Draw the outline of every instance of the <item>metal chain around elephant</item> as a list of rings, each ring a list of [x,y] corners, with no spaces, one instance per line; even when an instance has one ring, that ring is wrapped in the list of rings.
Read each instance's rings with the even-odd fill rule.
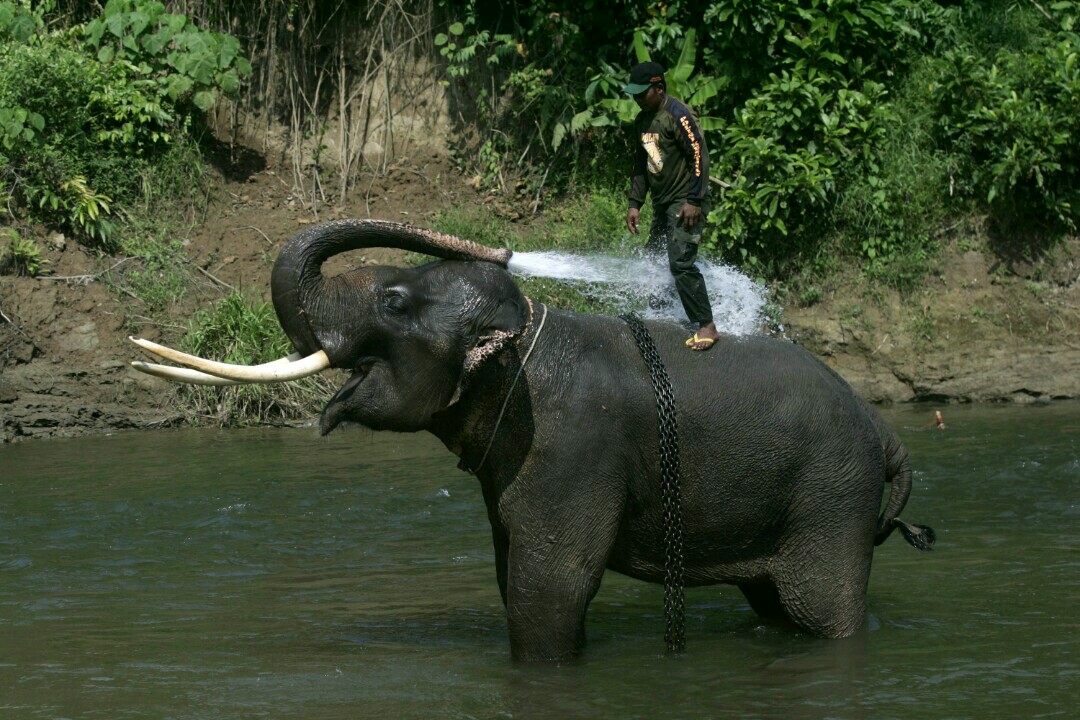
[[[665,641],[669,652],[681,652],[685,650],[685,592],[685,572],[683,554],[683,526],[681,510],[678,430],[674,394],[668,374],[651,335],[641,318],[632,313],[620,316],[630,328],[652,379],[657,403],[660,452],[661,480],[665,538],[665,582],[664,587]]]

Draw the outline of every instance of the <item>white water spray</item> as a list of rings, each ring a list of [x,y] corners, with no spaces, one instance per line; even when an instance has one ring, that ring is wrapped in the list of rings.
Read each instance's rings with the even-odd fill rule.
[[[507,268],[513,273],[523,277],[538,277],[556,279],[581,289],[588,294],[615,305],[620,313],[634,311],[650,318],[665,318],[681,321],[687,320],[665,257],[649,254],[633,257],[602,255],[583,255],[554,251],[513,253]],[[698,259],[697,265],[703,274],[713,310],[715,324],[720,331],[738,335],[756,334],[761,329],[768,290],[729,266]]]

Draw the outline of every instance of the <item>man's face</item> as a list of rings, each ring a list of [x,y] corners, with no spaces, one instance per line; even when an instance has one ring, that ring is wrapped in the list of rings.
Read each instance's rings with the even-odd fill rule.
[[[664,97],[664,90],[660,85],[654,84],[644,91],[633,96],[634,101],[638,104],[639,108],[644,111],[654,111],[658,109]]]

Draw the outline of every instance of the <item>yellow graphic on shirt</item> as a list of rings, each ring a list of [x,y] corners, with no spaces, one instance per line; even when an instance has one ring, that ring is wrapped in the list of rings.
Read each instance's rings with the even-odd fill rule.
[[[659,174],[663,169],[663,159],[660,152],[659,143],[660,138],[659,133],[641,133],[641,140],[642,146],[647,156],[647,167],[650,173],[655,174]]]

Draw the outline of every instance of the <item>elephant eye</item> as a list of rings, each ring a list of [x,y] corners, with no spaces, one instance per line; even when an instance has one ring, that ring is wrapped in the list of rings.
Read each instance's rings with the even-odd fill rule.
[[[407,301],[403,293],[398,290],[389,290],[383,298],[384,307],[388,310],[396,313],[400,313],[405,311],[407,307]]]

